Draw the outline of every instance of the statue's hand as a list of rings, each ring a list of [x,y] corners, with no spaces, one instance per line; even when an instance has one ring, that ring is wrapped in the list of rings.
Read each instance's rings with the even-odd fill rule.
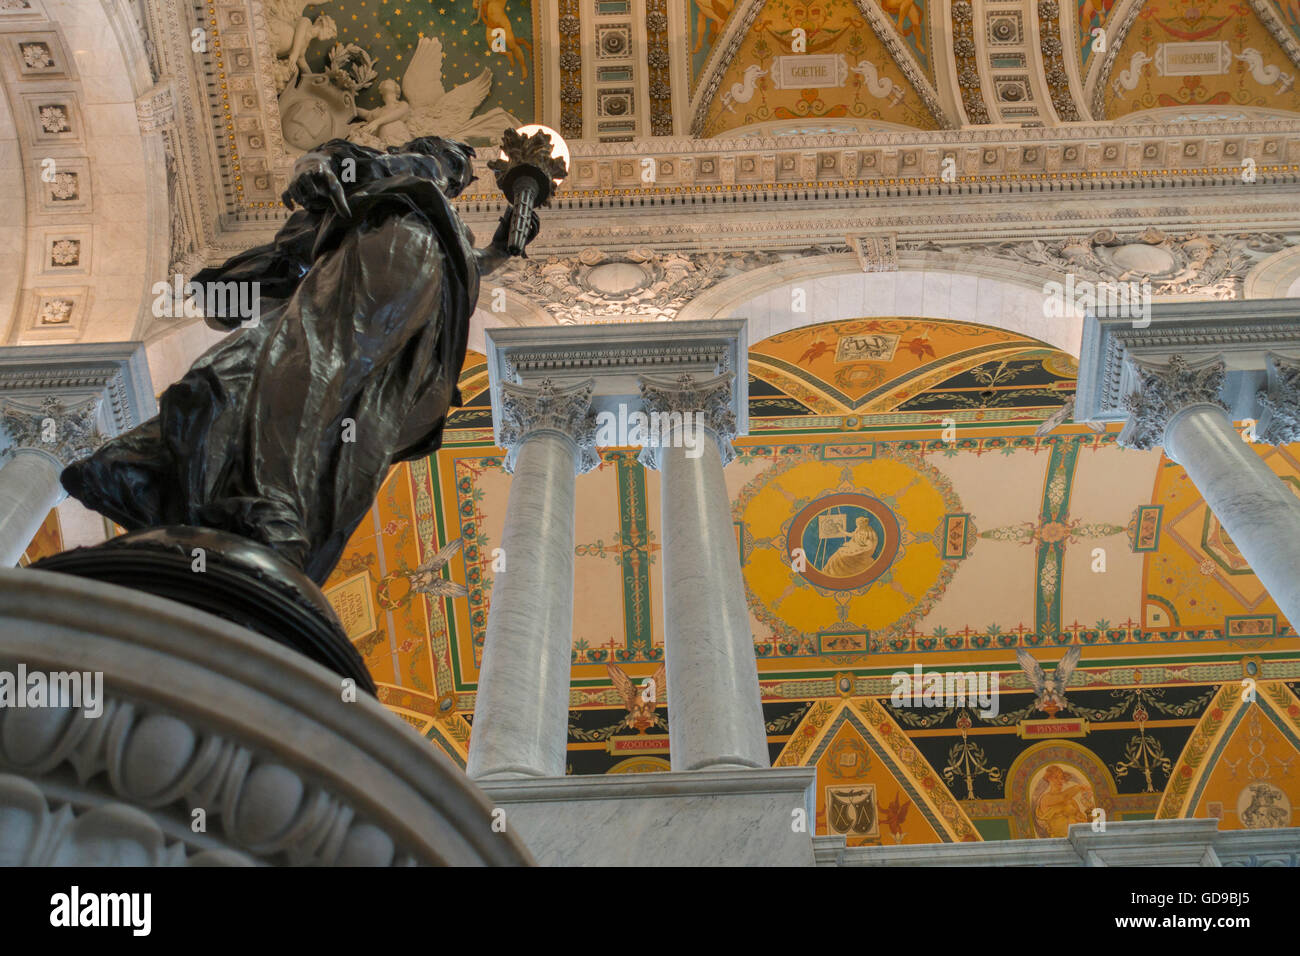
[[[300,158],[294,168],[293,176],[286,191],[282,195],[282,201],[287,208],[293,209],[295,203],[313,211],[322,211],[330,203],[338,214],[350,218],[350,209],[342,186],[334,172],[329,159],[320,153],[309,153]]]

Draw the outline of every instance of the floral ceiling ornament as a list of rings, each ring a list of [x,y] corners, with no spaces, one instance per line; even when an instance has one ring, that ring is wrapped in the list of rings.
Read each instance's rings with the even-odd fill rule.
[[[644,248],[609,253],[590,247],[571,257],[550,257],[515,261],[514,268],[503,276],[503,284],[540,305],[561,324],[580,324],[622,316],[641,321],[671,321],[695,297],[725,279],[790,258],[848,251],[844,248],[815,247],[796,253],[746,251],[703,253],[659,252]]]
[[[932,242],[905,246],[922,251],[960,251],[1013,260],[1023,264],[1042,266],[1062,274],[1073,274],[1078,280],[1117,282],[1150,280],[1153,295],[1198,295],[1222,300],[1241,297],[1245,276],[1258,261],[1293,244],[1293,240],[1281,234],[1196,234],[1170,235],[1151,226],[1132,238],[1121,237],[1113,229],[1101,229],[1086,237],[1070,237],[1052,240],[1013,240],[952,246]]]

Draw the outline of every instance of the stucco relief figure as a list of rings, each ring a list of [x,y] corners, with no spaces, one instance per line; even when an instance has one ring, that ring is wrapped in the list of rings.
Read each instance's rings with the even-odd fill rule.
[[[266,11],[267,26],[276,60],[275,67],[276,91],[280,92],[299,75],[312,72],[306,60],[307,47],[315,40],[331,40],[337,38],[337,25],[331,17],[322,13],[313,20],[304,15],[305,7],[315,5],[299,0],[268,0]]]
[[[481,277],[507,260],[508,214],[488,248],[474,249],[472,236],[449,203],[472,181],[471,147],[431,136],[386,153],[334,139],[299,159],[284,200],[295,211],[273,240],[196,275],[195,282],[258,283],[260,316],[198,359],[185,377],[162,393],[159,415],[65,470],[61,480],[71,495],[130,530],[176,525],[215,529],[266,544],[318,584],[325,580],[352,532],[369,509],[389,468],[397,462],[427,456],[439,447],[447,413],[461,401],[457,385]],[[238,329],[240,317],[207,316],[210,326]]]
[[[486,68],[475,78],[445,91],[442,84],[443,46],[436,37],[423,37],[420,41],[401,82],[393,78],[385,79],[378,87],[383,103],[378,108],[358,110],[361,121],[350,124],[347,138],[356,143],[378,149],[400,145],[415,137],[437,134],[457,139],[485,138],[497,139],[504,128],[516,128],[523,124],[498,106],[479,116],[474,115],[492,89],[492,72]]]
[[[1051,764],[1045,770],[1042,777],[1032,791],[1032,810],[1035,823],[1041,835],[1046,837],[1061,838],[1067,837],[1071,824],[1089,822],[1091,810],[1095,803],[1090,787],[1086,783],[1080,782],[1072,772],[1057,764]]]

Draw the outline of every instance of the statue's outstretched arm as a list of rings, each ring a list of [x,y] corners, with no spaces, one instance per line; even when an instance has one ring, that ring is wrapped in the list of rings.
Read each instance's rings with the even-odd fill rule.
[[[477,259],[480,276],[486,276],[495,271],[511,257],[507,249],[508,238],[513,207],[507,207],[500,220],[491,242],[487,247],[473,250]],[[533,211],[528,238],[529,243],[538,234],[540,224],[537,212]]]

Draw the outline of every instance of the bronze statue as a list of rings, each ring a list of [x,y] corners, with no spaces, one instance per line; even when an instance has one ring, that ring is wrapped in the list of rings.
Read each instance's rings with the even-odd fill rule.
[[[481,278],[505,261],[509,210],[491,245],[479,250],[449,202],[473,180],[470,146],[429,136],[386,153],[336,139],[301,157],[283,199],[295,212],[270,244],[256,247],[194,277],[197,283],[258,283],[258,320],[204,354],[181,380],[162,393],[159,415],[64,470],[62,482],[71,495],[130,530],[172,525],[220,529],[264,543],[320,584],[332,570],[348,538],[371,506],[390,465],[436,451],[449,408],[460,404],[457,382]],[[232,329],[242,323],[239,316],[208,316],[210,326]]]
[[[422,137],[387,152],[335,139],[305,154],[297,163],[283,200],[294,212],[272,241],[197,274],[190,288],[206,292],[208,325],[236,332],[200,357],[182,379],[162,393],[157,416],[64,470],[61,481],[72,496],[127,528],[128,533],[93,547],[61,552],[31,566],[140,590],[225,618],[304,654],[373,694],[376,686],[320,588],[372,504],[391,465],[437,451],[449,410],[461,402],[457,385],[481,278],[524,249],[539,230],[532,204],[545,205],[565,165],[551,158],[549,134],[521,135],[511,129],[503,139],[504,160],[492,164],[511,201],[490,244],[479,250],[450,203],[473,179],[470,146],[437,137]]]

